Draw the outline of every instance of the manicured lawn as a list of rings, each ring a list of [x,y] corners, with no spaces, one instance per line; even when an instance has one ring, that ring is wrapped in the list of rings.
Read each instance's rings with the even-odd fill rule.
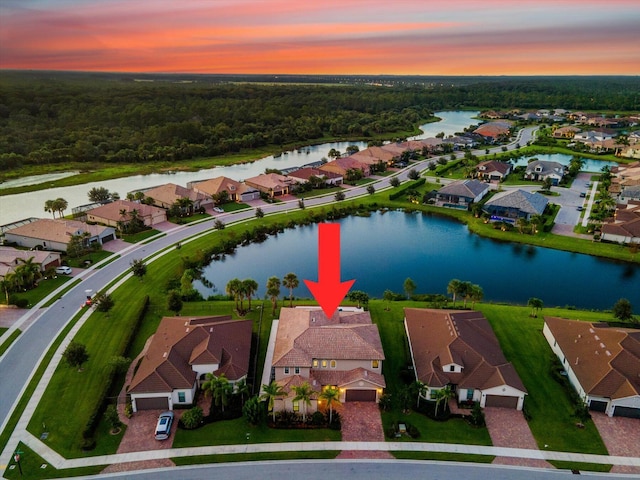
[[[341,451],[304,451],[300,452],[265,452],[241,454],[230,454],[208,455],[185,457],[176,457],[171,459],[177,466],[216,463],[256,461],[279,460],[290,460],[295,459],[299,460],[310,459],[334,459]]]
[[[485,455],[463,454],[436,452],[422,452],[400,451],[392,451],[390,452],[396,459],[415,460],[424,460],[447,461],[482,463],[492,463],[496,456]]]
[[[587,421],[584,429],[576,428],[577,419],[573,417],[574,409],[564,389],[550,374],[553,354],[542,333],[543,321],[542,315],[555,316],[585,320],[609,320],[608,314],[560,309],[544,309],[537,319],[529,317],[530,309],[526,307],[517,307],[498,305],[480,304],[476,306],[490,322],[499,340],[506,358],[513,363],[528,392],[524,405],[531,416],[529,425],[540,449],[600,454],[606,454],[607,450],[593,422]]]
[[[96,475],[106,467],[106,465],[101,465],[81,468],[57,470],[36,453],[20,441],[17,449],[22,452],[20,460],[20,465],[22,469],[22,476],[17,465],[11,470],[11,466],[16,464],[12,459],[7,469],[4,473],[4,478],[11,479],[26,479],[35,480],[53,478],[66,478],[84,475]],[[44,464],[46,467],[42,468]]]
[[[257,443],[310,442],[340,441],[341,437],[340,431],[325,429],[271,429],[266,424],[258,426],[252,426],[243,417],[238,419],[215,422],[204,426],[198,429],[189,431],[187,430],[177,429],[173,445],[174,448],[194,446],[222,445]],[[246,439],[249,433],[249,440]]]
[[[310,191],[297,193],[294,195],[298,198],[303,198],[301,199],[312,197],[330,194],[338,191],[343,190],[342,187],[333,187],[321,189],[314,189]]]
[[[240,203],[232,202],[231,203],[227,203],[222,205],[221,206],[225,212],[232,212],[241,210],[245,210],[251,208],[250,206],[244,203]]]
[[[15,293],[14,296],[18,299],[27,299],[29,308],[35,305],[40,301],[62,285],[70,281],[73,277],[65,275],[58,275],[55,277],[41,280],[34,289],[23,292]],[[5,303],[5,296],[1,295],[2,303]]]
[[[579,462],[574,462],[556,461],[552,460],[548,462],[559,469],[576,470],[584,471],[601,472],[610,472],[612,465],[602,464],[598,464]]]
[[[126,242],[134,244],[147,239],[156,235],[160,233],[160,231],[154,229],[150,229],[144,231],[133,234],[127,235],[122,235],[122,240],[126,241]]]
[[[91,262],[91,265],[94,265],[100,261],[113,255],[113,253],[108,251],[102,250],[98,250],[87,254],[77,258],[66,257],[66,260],[69,266],[79,268],[85,268],[85,262],[87,261]]]

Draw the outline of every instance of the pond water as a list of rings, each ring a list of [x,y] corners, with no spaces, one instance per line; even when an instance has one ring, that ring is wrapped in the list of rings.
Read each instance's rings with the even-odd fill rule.
[[[610,309],[619,298],[627,297],[637,310],[640,305],[640,266],[603,260],[588,256],[549,249],[494,241],[469,233],[466,226],[451,220],[430,215],[388,212],[374,214],[370,217],[351,217],[341,220],[341,280],[356,279],[353,289],[366,291],[370,296],[381,298],[385,289],[402,292],[404,279],[411,277],[417,285],[417,293],[446,293],[448,282],[454,278],[478,284],[483,288],[485,301],[525,304],[531,296],[541,298],[546,306],[572,306],[589,309]],[[206,288],[198,281],[193,285],[206,297],[213,294],[225,294],[226,283],[233,278],[252,278],[259,283],[258,297],[264,297],[266,281],[271,275],[281,278],[289,272],[295,272],[301,283],[294,293],[297,297],[312,297],[302,279],[317,280],[317,225],[287,231],[262,243],[238,248],[236,254],[214,262],[205,268],[205,277],[214,284],[215,289]],[[288,296],[288,291],[282,287],[281,296]]]
[[[285,152],[278,157],[268,156],[249,163],[205,169],[195,172],[181,172],[159,174],[141,175],[65,187],[54,188],[38,191],[4,196],[0,197],[0,225],[31,217],[41,217],[46,215],[43,210],[46,200],[62,197],[68,201],[70,214],[72,208],[89,203],[87,192],[94,187],[103,187],[119,193],[123,199],[127,192],[144,188],[148,188],[170,182],[185,186],[188,182],[207,179],[219,176],[225,176],[239,181],[263,173],[268,168],[283,169],[315,162],[327,157],[332,148],[344,153],[349,145],[357,145],[361,150],[367,147],[366,142],[335,142],[303,147],[294,151]],[[435,116],[440,117],[441,121],[419,126],[424,132],[413,138],[423,138],[432,137],[443,130],[447,135],[462,130],[472,124],[479,123],[472,118],[479,112],[456,112],[436,112]]]
[[[573,157],[571,155],[561,154],[541,154],[527,157],[523,157],[510,161],[516,166],[526,166],[531,159],[536,158],[542,161],[552,161],[557,162],[563,165],[568,166]],[[584,158],[584,165],[581,171],[600,173],[602,168],[605,166],[613,167],[614,166],[618,166],[618,163],[604,160],[597,160]]]

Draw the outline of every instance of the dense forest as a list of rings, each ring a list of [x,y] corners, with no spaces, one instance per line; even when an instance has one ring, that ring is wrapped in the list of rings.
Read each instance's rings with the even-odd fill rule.
[[[485,77],[476,78],[382,77],[284,77],[174,76],[42,73],[4,72],[0,76],[0,168],[5,171],[22,166],[72,162],[126,162],[171,161],[220,155],[258,147],[303,145],[327,138],[368,138],[378,134],[411,131],[436,110],[469,108],[522,109],[555,108],[620,112],[640,110],[640,80],[635,77]]]

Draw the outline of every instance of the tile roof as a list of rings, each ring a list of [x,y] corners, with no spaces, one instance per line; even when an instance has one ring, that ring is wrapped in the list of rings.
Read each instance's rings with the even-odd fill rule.
[[[458,385],[462,388],[470,388],[483,390],[502,385],[507,385],[526,393],[526,390],[512,364],[506,361],[497,339],[489,323],[481,312],[469,311],[405,308],[405,321],[414,360],[414,367],[419,380],[431,387],[442,387],[448,384]],[[462,373],[443,371],[443,367],[453,363],[462,367]]]
[[[329,319],[321,310],[298,308],[282,308],[276,338],[272,365],[277,367],[292,366],[311,367],[313,358],[325,358],[351,360],[384,360],[384,354],[377,326],[372,323],[368,312],[352,312],[338,311]]]
[[[561,177],[565,174],[565,166],[557,162],[551,161],[534,160],[527,164],[526,171],[527,174],[532,173],[536,173],[540,175],[546,175],[555,174]],[[535,170],[539,167],[539,171]]]
[[[92,238],[100,235],[107,230],[113,231],[113,227],[108,227],[97,225],[90,225],[86,223],[74,220],[56,219],[39,219],[35,221],[12,229],[6,232],[6,234],[13,234],[25,237],[49,241],[58,243],[67,244],[73,235],[78,235],[87,232]]]
[[[504,120],[500,121],[484,123],[474,130],[473,134],[474,133],[481,135],[484,137],[489,137],[496,138],[501,135],[507,135],[512,125],[509,121]]]
[[[144,192],[146,197],[150,197],[159,202],[170,205],[174,204],[178,200],[182,198],[187,198],[194,202],[201,202],[210,199],[209,195],[171,183],[168,183],[151,189]]]
[[[478,164],[476,169],[486,174],[493,172],[498,172],[504,175],[510,172],[512,166],[510,163],[493,160],[488,160],[490,161],[485,161]]]
[[[47,265],[60,260],[60,253],[51,251],[31,250],[22,250],[6,246],[0,246],[0,276],[4,275],[15,267],[21,264],[20,260],[26,261],[33,258],[33,263]]]
[[[519,211],[530,214],[542,214],[544,211],[548,202],[548,198],[536,193],[532,193],[519,189],[500,192],[498,193],[485,203],[485,207],[494,206],[518,209]]]
[[[333,172],[320,170],[319,168],[306,167],[304,168],[298,169],[289,173],[288,176],[301,179],[308,180],[311,176],[315,176],[319,178],[325,178],[330,179],[341,178],[342,176]]]
[[[166,217],[165,211],[161,208],[141,203],[124,200],[118,200],[111,202],[87,211],[86,214],[117,222],[123,220],[123,217],[120,212],[126,209],[127,214],[134,210],[137,210],[140,218],[153,217],[165,214]],[[129,219],[129,217],[125,217],[124,219]]]
[[[481,194],[486,193],[489,189],[489,184],[475,180],[464,179],[466,180],[455,181],[442,187],[438,192],[440,194],[454,195],[472,199]]]
[[[246,179],[244,182],[250,185],[254,185],[258,188],[262,188],[276,191],[281,189],[285,189],[298,183],[303,183],[301,179],[296,179],[275,173],[271,173],[267,174],[262,174]]]
[[[221,176],[199,182],[193,182],[191,185],[195,191],[204,193],[210,195],[220,194],[223,190],[231,194],[237,194],[242,183],[227,177]]]
[[[589,394],[614,399],[640,395],[640,330],[611,327],[601,324],[550,317],[545,317],[545,322],[570,365],[582,387]]]
[[[219,364],[219,369],[213,374],[218,375],[224,372],[229,380],[237,380],[248,373],[252,326],[251,320],[231,320],[230,315],[220,317],[164,317],[161,322],[129,387],[129,393],[142,393],[165,392],[180,388],[191,388],[196,380],[196,372],[192,369],[192,365]]]

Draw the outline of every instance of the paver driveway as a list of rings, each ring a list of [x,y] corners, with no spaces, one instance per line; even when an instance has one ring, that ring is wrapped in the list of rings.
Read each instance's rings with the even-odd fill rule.
[[[365,442],[381,442],[385,441],[381,418],[379,408],[377,404],[373,402],[345,402],[338,410],[341,416],[342,432],[342,441]],[[389,452],[379,451],[342,451],[336,458],[346,458],[387,459],[394,458]]]
[[[623,456],[627,456],[640,458],[640,419],[627,418],[621,417],[609,417],[603,413],[599,412],[591,412],[592,418],[608,451],[609,455]],[[640,473],[640,468],[629,466],[612,466],[611,473]]]

